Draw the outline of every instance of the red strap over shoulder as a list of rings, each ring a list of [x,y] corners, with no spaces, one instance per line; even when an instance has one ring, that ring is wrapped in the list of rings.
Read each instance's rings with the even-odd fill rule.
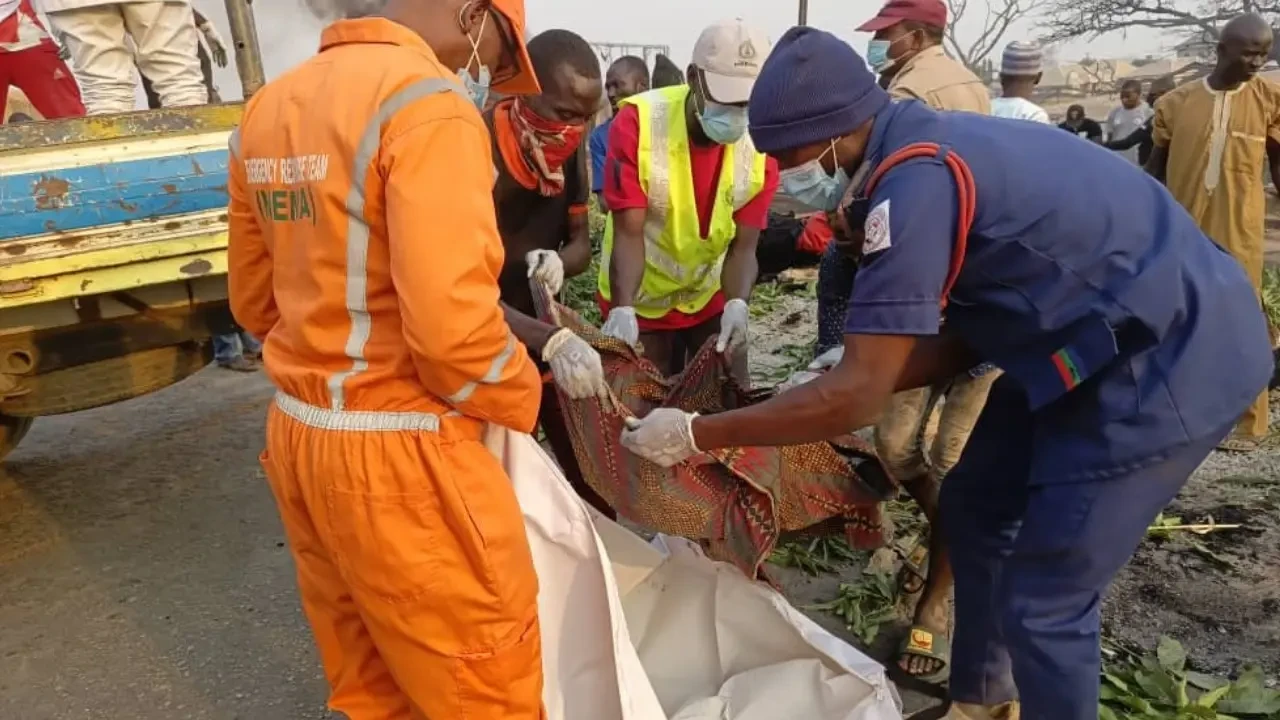
[[[906,161],[917,158],[934,157],[944,162],[953,173],[957,188],[958,208],[957,236],[953,248],[949,271],[942,290],[940,306],[945,309],[949,299],[949,295],[957,280],[967,251],[967,240],[976,212],[976,188],[970,168],[958,155],[951,151],[949,147],[930,142],[918,142],[906,146],[894,152],[880,163],[873,172],[866,186],[865,194],[869,198],[883,175],[896,166]]]

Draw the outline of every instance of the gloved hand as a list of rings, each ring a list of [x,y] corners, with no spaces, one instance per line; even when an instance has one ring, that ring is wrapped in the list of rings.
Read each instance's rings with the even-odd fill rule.
[[[609,386],[605,379],[600,355],[593,347],[567,327],[556,332],[545,345],[542,351],[542,359],[550,365],[555,381],[572,399],[579,400],[593,397],[605,402],[609,399]]]
[[[720,321],[721,328],[715,351],[722,353],[731,353],[745,343],[748,338],[748,306],[745,300],[738,298],[726,302]]]
[[[697,414],[690,414],[675,408],[659,408],[652,411],[644,418],[627,418],[626,423],[627,429],[622,433],[621,440],[624,447],[641,457],[665,468],[671,467],[701,452],[696,446],[693,436],[692,423]]]
[[[206,21],[197,26],[200,31],[203,35],[211,51],[211,56],[213,61],[218,67],[225,68],[228,64],[228,53],[224,42],[216,28],[210,21]]]
[[[816,372],[828,369],[838,364],[842,360],[845,349],[843,345],[838,345],[820,355],[808,365],[806,369],[810,371]]]
[[[564,283],[564,265],[557,252],[546,250],[535,250],[526,254],[525,258],[528,269],[527,276],[540,282],[546,287],[552,295],[559,293]]]
[[[614,307],[610,312],[604,324],[601,329],[603,333],[621,340],[633,346],[638,343],[639,330],[634,307]]]

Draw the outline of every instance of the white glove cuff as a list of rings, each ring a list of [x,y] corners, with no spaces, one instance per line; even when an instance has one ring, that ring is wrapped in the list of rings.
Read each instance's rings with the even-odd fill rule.
[[[611,309],[610,314],[617,313],[628,315],[633,318],[637,315],[634,307],[626,306],[619,306]]]
[[[726,309],[731,305],[736,303],[745,307],[748,305],[747,301],[741,298],[735,298],[727,301],[726,306],[725,304]]]
[[[697,447],[692,426],[693,420],[701,415],[698,413],[685,413],[685,420],[686,425],[685,429],[689,447],[696,454],[703,452]]]
[[[545,344],[542,350],[541,357],[544,362],[549,362],[560,351],[564,344],[572,340],[576,335],[570,328],[562,328],[553,334]]]

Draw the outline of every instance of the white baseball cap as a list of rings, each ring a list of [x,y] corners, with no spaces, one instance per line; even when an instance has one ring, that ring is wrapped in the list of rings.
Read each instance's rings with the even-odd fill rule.
[[[771,49],[771,42],[765,34],[747,25],[740,19],[721,21],[705,29],[695,44],[691,63],[704,72],[709,99],[722,104],[739,104],[748,102],[754,84]]]

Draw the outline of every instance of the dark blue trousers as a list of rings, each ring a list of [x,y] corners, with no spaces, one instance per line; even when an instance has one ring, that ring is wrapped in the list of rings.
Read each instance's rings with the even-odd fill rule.
[[[857,270],[857,263],[838,250],[836,243],[832,241],[827,248],[820,263],[817,287],[818,313],[818,339],[815,349],[815,357],[843,343],[848,304]]]
[[[1020,387],[1008,376],[997,381],[959,463],[942,483],[940,516],[955,574],[956,623],[950,678],[952,700],[990,706],[1020,698],[1023,717],[1035,720],[1097,720],[1100,661],[1100,604],[1110,582],[1135,551],[1156,515],[1173,499],[1196,468],[1230,430],[1174,448],[1127,473],[1069,484],[1037,484],[1031,476],[1034,420]]]

